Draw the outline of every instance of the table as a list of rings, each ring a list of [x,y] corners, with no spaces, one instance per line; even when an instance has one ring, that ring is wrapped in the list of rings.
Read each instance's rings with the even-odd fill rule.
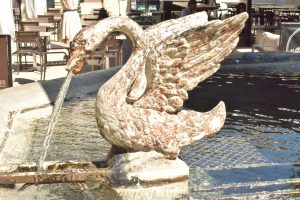
[[[55,30],[55,26],[53,22],[40,22],[37,20],[31,20],[29,21],[24,21],[20,22],[21,27],[23,31],[36,31],[43,32],[47,31],[48,32],[52,32],[52,35],[56,29]]]
[[[273,19],[272,19],[276,11],[284,10],[288,12],[288,11],[297,10],[299,10],[292,6],[282,6],[267,5],[263,6],[259,6],[255,7],[258,8],[259,12],[260,21],[260,25],[264,25],[266,22],[273,21]]]
[[[53,22],[46,22],[36,19],[31,19],[24,21],[20,21],[20,25],[23,26],[21,25],[25,25],[27,24],[31,26],[32,23],[32,26],[39,24],[37,25],[42,26],[46,26],[48,28],[54,27],[55,23]]]
[[[81,23],[82,27],[84,27],[88,26],[92,24],[95,24],[99,21],[97,20],[90,20],[86,21],[82,21]]]
[[[100,20],[98,18],[100,17],[97,15],[85,15],[87,16],[83,16],[83,20],[85,21],[92,20],[90,21],[96,20]]]
[[[39,35],[43,42],[43,51],[46,52],[47,52],[47,44],[48,38],[54,33],[52,32],[46,31],[48,32],[39,32]],[[47,61],[47,58],[45,58],[45,61]]]
[[[53,13],[46,13],[42,15],[38,15],[38,18],[35,18],[27,20],[28,21],[43,23],[53,23],[51,24],[44,24],[44,26],[47,26],[49,30],[50,29],[52,29],[55,31],[53,32],[58,32],[62,18],[61,14]],[[56,34],[57,36],[57,40],[55,41],[58,41],[58,35]]]
[[[277,17],[280,19],[278,20],[289,22],[299,22],[300,20],[300,9],[278,9],[277,12],[278,12]],[[287,19],[284,19],[285,18]]]
[[[62,10],[59,8],[48,8],[48,11],[54,11],[58,12]]]
[[[197,10],[202,11],[209,11],[218,9],[218,7],[216,6],[212,6],[202,3],[197,3]],[[173,4],[181,7],[186,8],[188,4],[188,2],[173,2]]]
[[[97,22],[99,21],[99,16],[95,15],[86,15],[82,17],[82,22],[81,20],[82,26],[83,27],[84,27]]]
[[[126,40],[126,36],[122,33],[110,33],[107,37],[95,50],[91,56],[92,57],[86,61],[92,66],[92,71],[105,68],[106,69],[110,67],[110,61],[109,63],[110,58],[114,58],[116,66],[121,66],[123,63],[123,40]]]

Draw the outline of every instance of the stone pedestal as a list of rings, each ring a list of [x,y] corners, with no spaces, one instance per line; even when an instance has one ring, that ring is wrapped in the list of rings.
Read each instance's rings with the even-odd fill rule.
[[[104,183],[100,186],[99,190],[104,199],[117,199],[128,200],[137,199],[142,200],[147,199],[156,200],[154,199],[161,200],[176,199],[188,193],[188,188],[189,168],[186,163],[179,159],[171,160],[165,158],[162,154],[152,151],[150,152],[141,152],[121,154],[113,156],[108,163],[112,173],[108,178],[111,185]]]
[[[121,186],[117,187],[113,186],[109,186],[106,184],[102,184],[99,189],[97,187],[98,192],[101,191],[99,195],[102,198],[108,200],[171,200],[178,199],[182,197],[188,193],[188,182],[187,180],[185,181],[178,182],[172,183],[162,183],[158,185],[140,186]]]

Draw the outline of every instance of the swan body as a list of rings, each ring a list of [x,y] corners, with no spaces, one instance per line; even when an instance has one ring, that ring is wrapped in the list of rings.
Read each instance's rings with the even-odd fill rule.
[[[221,61],[236,47],[239,35],[249,15],[243,13],[221,21],[217,20],[208,22],[206,13],[202,12],[184,17],[163,22],[143,30],[138,24],[126,17],[117,17],[104,19],[95,24],[84,29],[77,34],[72,43],[73,54],[67,65],[67,69],[75,73],[79,72],[86,57],[91,54],[94,50],[106,37],[111,32],[120,31],[127,35],[133,43],[133,48],[131,56],[125,65],[108,81],[98,91],[96,102],[96,116],[98,127],[102,136],[114,146],[129,151],[149,151],[154,150],[164,154],[167,158],[174,159],[178,156],[181,147],[210,134],[215,133],[220,130],[224,123],[226,115],[225,105],[222,101],[210,111],[203,113],[182,109],[183,103],[188,97],[188,92],[219,69]]]

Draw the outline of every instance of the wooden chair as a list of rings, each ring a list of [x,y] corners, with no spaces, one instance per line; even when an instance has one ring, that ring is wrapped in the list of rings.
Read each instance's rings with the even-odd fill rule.
[[[13,12],[15,25],[16,30],[20,30],[19,24],[20,26],[19,22],[21,21],[21,13],[19,8],[13,8]]]
[[[38,15],[38,20],[39,22],[43,22],[54,23],[54,16],[52,15]]]
[[[171,11],[171,17],[172,19],[176,19],[180,17],[181,17],[181,11]]]
[[[82,15],[81,16],[81,22],[83,27],[88,26],[92,24],[94,24],[98,22],[99,20],[99,15],[89,14],[84,14]]]
[[[123,54],[123,49],[122,40],[116,39],[115,36],[108,36],[108,37],[94,52],[89,62],[92,66],[92,70],[106,69],[115,66],[121,66],[123,63],[123,58],[122,60]],[[114,59],[114,65],[110,64],[111,59]]]
[[[55,18],[55,16],[51,14],[47,14],[49,15],[38,15],[38,21],[41,22],[49,23],[53,23],[53,26],[48,28],[48,31],[52,31],[54,36],[56,37],[54,38],[57,42],[58,40],[58,26],[60,26],[56,23]]]
[[[45,26],[32,26],[24,25],[22,30],[25,31],[34,31],[43,32],[47,32],[47,27]],[[47,44],[47,48],[49,48],[50,43],[50,39],[48,37],[46,42],[45,40],[44,43],[45,44]]]
[[[31,31],[46,32],[47,31],[47,27],[45,26],[34,26],[24,25],[22,30],[25,31]]]
[[[20,31],[24,31],[24,26],[39,26],[39,22],[33,21],[22,21],[18,22],[20,23]]]
[[[69,53],[70,47],[71,46],[63,44],[59,42],[50,41],[49,37],[45,37],[43,42],[46,46],[44,46],[44,58],[45,66],[46,66],[43,72],[44,76],[43,79],[45,79],[46,70],[48,66],[65,65],[69,57]],[[28,26],[27,24],[23,26],[23,31],[32,31],[47,32],[47,30],[48,30],[46,26]],[[64,55],[64,58],[61,60],[49,61],[47,58],[48,55],[52,55],[54,54],[59,55]],[[46,39],[48,40],[45,41],[45,38]]]
[[[63,11],[59,8],[48,8],[47,11],[49,13],[60,13]]]
[[[115,62],[115,66],[121,66],[123,63],[123,58],[122,60],[123,54],[123,44],[122,40],[116,39],[116,37],[115,36],[111,36],[108,40],[106,44],[105,45],[105,55],[108,59],[107,58],[108,63],[106,64],[107,68],[112,67],[109,60],[111,58],[113,58]]]
[[[32,56],[33,64],[33,68],[37,68],[36,57],[38,55],[40,56],[41,78],[41,80],[45,79],[45,70],[46,66],[44,61],[45,53],[43,45],[43,42],[42,42],[38,31],[16,31],[16,40],[17,48],[16,52],[13,53],[17,56],[17,60],[18,64],[17,69],[18,74],[20,70],[21,69],[23,64],[22,60],[22,56],[25,56],[25,64],[27,64],[27,61],[26,56]]]

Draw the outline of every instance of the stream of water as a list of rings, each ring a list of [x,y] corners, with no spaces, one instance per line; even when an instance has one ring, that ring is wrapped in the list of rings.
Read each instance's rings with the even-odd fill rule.
[[[45,138],[43,143],[43,147],[41,151],[41,155],[38,164],[38,171],[44,170],[43,169],[43,163],[47,155],[47,151],[49,147],[52,134],[54,129],[59,115],[65,98],[67,92],[72,78],[74,74],[71,72],[69,72],[66,77],[61,87],[56,99],[52,113],[50,117],[50,118],[47,131],[45,135]]]

